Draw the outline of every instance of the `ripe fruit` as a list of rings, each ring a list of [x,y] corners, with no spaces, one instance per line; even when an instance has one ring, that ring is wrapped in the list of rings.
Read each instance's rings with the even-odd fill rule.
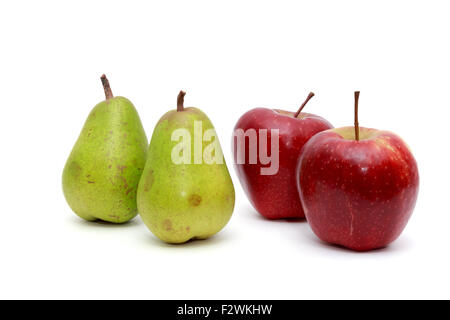
[[[321,240],[355,250],[362,251],[385,247],[399,236],[409,220],[415,205],[418,193],[419,179],[417,164],[410,150],[400,137],[391,132],[359,127],[357,116],[359,92],[355,92],[355,126],[333,129],[322,132],[313,137],[305,146],[297,167],[298,187],[307,219],[313,231]]]
[[[128,221],[137,215],[136,192],[138,183],[145,163],[148,144],[147,139],[138,114],[132,103],[124,97],[114,97],[107,79],[104,74],[101,79],[104,86],[106,100],[96,105],[91,112],[67,161],[63,172],[62,183],[65,197],[69,205],[76,214],[82,218],[91,221],[98,219],[115,223],[120,223]]]
[[[180,92],[178,97],[177,110],[168,111],[159,121],[154,130],[148,152],[148,159],[138,189],[138,204],[139,212],[145,224],[157,237],[166,242],[173,243],[182,243],[192,239],[205,239],[220,231],[228,222],[234,209],[235,195],[233,184],[223,157],[218,138],[211,122],[201,110],[192,107],[184,108],[183,104],[185,92]]]
[[[296,167],[298,158],[305,143],[313,136],[319,132],[333,127],[325,118],[312,114],[301,112],[303,108],[314,94],[310,93],[308,97],[296,113],[282,110],[262,108],[253,109],[244,114],[238,121],[234,129],[233,149],[236,172],[243,188],[254,208],[263,216],[269,219],[294,218],[304,218],[304,214],[296,185]]]

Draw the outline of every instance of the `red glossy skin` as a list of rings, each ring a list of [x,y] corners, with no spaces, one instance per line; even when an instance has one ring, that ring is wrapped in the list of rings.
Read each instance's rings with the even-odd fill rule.
[[[294,113],[263,108],[256,108],[245,113],[238,121],[235,128],[244,130],[255,129],[259,140],[259,129],[267,129],[268,151],[271,155],[270,144],[270,129],[279,129],[279,169],[276,175],[260,175],[260,168],[270,166],[261,164],[258,157],[258,164],[249,164],[248,159],[249,150],[248,141],[245,145],[246,164],[236,164],[236,156],[237,150],[236,139],[233,140],[234,165],[241,184],[249,199],[256,211],[268,219],[294,218],[305,218],[296,185],[296,169],[297,161],[303,146],[312,136],[319,132],[333,127],[327,120],[315,115],[302,112],[298,118],[294,118]]]
[[[321,240],[359,251],[365,251],[385,247],[399,236],[408,222],[416,202],[419,185],[419,176],[416,161],[405,143],[395,134],[385,131],[378,131],[378,136],[372,140],[346,140],[337,133],[329,130],[318,134],[305,145],[297,170],[299,192],[304,206],[306,217],[313,231]]]

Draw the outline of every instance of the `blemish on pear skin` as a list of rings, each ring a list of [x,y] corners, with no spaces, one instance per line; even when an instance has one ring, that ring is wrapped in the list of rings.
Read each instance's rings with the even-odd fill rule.
[[[123,170],[127,168],[127,166],[123,166],[119,165],[117,167],[118,171],[119,169],[122,174],[123,172]]]
[[[86,181],[90,184],[96,183],[93,181]]]
[[[78,163],[76,162],[71,162],[70,166],[69,167],[69,171],[72,172],[73,176],[76,178],[78,178],[79,177],[82,170],[82,169]]]
[[[147,175],[144,186],[144,192],[148,192],[151,188],[153,184],[154,181],[153,170],[150,170]]]
[[[190,231],[190,227],[188,227],[190,226],[186,227],[186,231],[190,232],[188,231]]]
[[[172,221],[170,219],[166,219],[162,222],[163,228],[167,231],[171,231],[172,229]]]
[[[127,195],[131,192],[133,188],[130,188],[126,190],[126,195]]]
[[[191,194],[188,199],[189,204],[194,207],[195,207],[199,206],[202,200],[202,197],[196,194]]]

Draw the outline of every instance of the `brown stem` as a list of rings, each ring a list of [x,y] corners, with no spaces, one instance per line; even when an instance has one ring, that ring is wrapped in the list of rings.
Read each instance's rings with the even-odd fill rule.
[[[294,116],[296,119],[301,112],[310,99],[314,96],[314,93],[312,92],[310,92],[306,99],[295,114]]]
[[[187,92],[181,91],[180,91],[177,98],[177,112],[184,111],[184,97],[186,93]]]
[[[354,95],[355,99],[355,108],[354,121],[355,133],[355,137],[356,141],[359,141],[359,131],[358,114],[358,107],[359,97],[360,91],[355,91]]]
[[[110,86],[109,82],[105,74],[104,73],[101,77],[101,79],[103,86],[105,94],[107,100],[112,98],[114,97],[111,89]]]

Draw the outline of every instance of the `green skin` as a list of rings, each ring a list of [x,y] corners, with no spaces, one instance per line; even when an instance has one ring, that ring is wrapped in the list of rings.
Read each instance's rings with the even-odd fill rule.
[[[205,164],[194,164],[194,121],[202,121],[203,132],[208,129],[214,128],[211,122],[203,112],[195,108],[187,108],[180,112],[170,110],[159,121],[154,131],[149,148],[148,157],[138,189],[137,199],[139,212],[145,224],[160,239],[169,243],[183,243],[191,239],[206,239],[220,231],[228,222],[233,212],[235,200],[235,191],[225,161],[221,164]],[[171,157],[172,148],[180,142],[171,141],[172,131],[181,128],[186,128],[191,134],[191,150],[192,164],[173,164]],[[211,143],[203,140],[203,150]]]
[[[148,142],[138,114],[132,103],[124,97],[115,97],[106,100],[96,105],[89,115],[78,139],[67,161],[63,172],[62,183],[65,197],[70,207],[78,216],[89,221],[100,220],[115,223],[122,223],[128,221],[137,215],[136,192],[139,180],[146,161]]]

